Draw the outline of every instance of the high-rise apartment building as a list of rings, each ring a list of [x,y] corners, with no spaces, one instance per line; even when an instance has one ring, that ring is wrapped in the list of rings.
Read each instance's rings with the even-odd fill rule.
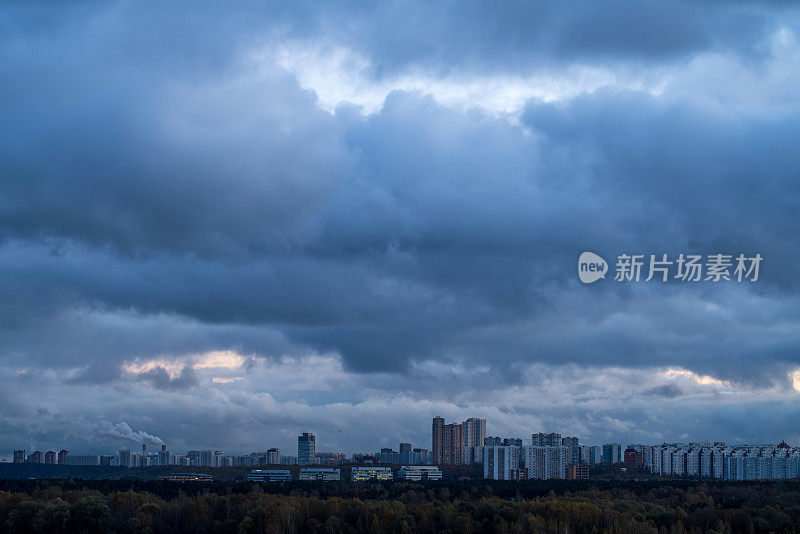
[[[312,433],[302,433],[298,438],[298,463],[301,465],[312,465],[315,463],[316,455],[316,450],[315,435]]]
[[[62,465],[66,464],[66,460],[69,455],[69,451],[64,449],[63,449],[58,452],[57,459],[58,464]]]
[[[186,455],[188,462],[189,463],[185,465],[196,466],[201,466],[201,451],[192,450],[187,452]]]
[[[560,433],[533,433],[532,436],[532,446],[543,446],[558,447],[562,446]]]
[[[464,447],[463,459],[464,463],[468,465],[476,463],[483,463],[483,454],[484,447]]]
[[[463,447],[474,447],[483,446],[484,440],[486,436],[486,420],[484,419],[471,417],[462,423],[463,431]]]
[[[442,464],[455,465],[463,464],[463,424],[452,423],[444,425],[443,432],[443,449]]]
[[[172,464],[171,451],[167,450],[166,445],[162,445],[161,449],[158,453],[158,465],[164,466]]]
[[[130,468],[139,467],[139,454],[133,452],[127,449],[119,450],[118,459],[119,457],[118,465],[122,467]]]
[[[567,477],[568,449],[562,446],[535,446],[524,447],[524,454],[525,466],[527,470],[527,477],[530,479],[549,479],[554,478],[563,479]]]
[[[281,462],[281,456],[279,448],[269,448],[266,453],[266,463],[272,465],[279,465]]]
[[[76,455],[69,455],[64,458],[63,463],[65,465],[94,466],[97,466],[101,465],[101,457],[98,455],[86,455],[78,454]],[[128,467],[126,464],[124,467]]]
[[[443,451],[443,435],[445,422],[443,418],[437,416],[433,418],[432,425],[432,447],[433,463],[437,465],[442,463]]]
[[[422,448],[413,448],[410,457],[409,465],[427,465],[432,463],[432,453],[426,449]]]
[[[433,463],[436,464],[458,465],[463,463],[464,435],[463,425],[455,423],[449,424],[445,424],[443,418],[434,416],[432,426]]]
[[[586,447],[587,453],[584,458],[583,451],[582,452],[582,462],[589,464],[597,464],[601,462],[601,447],[594,445],[592,446]]]
[[[14,450],[13,457],[13,463],[25,463],[26,459],[26,451],[24,450]]]
[[[56,464],[57,454],[56,452],[51,450],[46,452],[44,458],[44,463],[53,465]]]
[[[576,464],[580,463],[580,452],[579,439],[576,437],[563,437],[561,445],[567,447],[569,451],[568,456],[568,462],[571,464]]]
[[[602,451],[601,462],[614,464],[622,462],[621,451],[621,444],[611,443],[613,444],[604,444],[602,447]]]
[[[523,449],[515,446],[487,446],[483,448],[483,456],[484,478],[498,480],[517,480],[524,477],[524,472],[520,467]]]
[[[224,457],[224,453],[222,451],[206,450],[201,450],[199,458],[199,466],[218,467],[221,465],[222,458]]]
[[[639,451],[632,448],[627,448],[624,452],[624,462],[627,466],[632,467],[643,467],[643,454]]]

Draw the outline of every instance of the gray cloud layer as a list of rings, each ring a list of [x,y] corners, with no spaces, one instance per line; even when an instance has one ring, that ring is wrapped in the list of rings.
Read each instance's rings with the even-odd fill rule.
[[[149,409],[163,421],[181,419],[180,407],[165,400],[171,395],[199,395],[226,387],[186,361],[170,372],[161,360],[230,349],[255,361],[333,354],[349,373],[387,373],[398,378],[387,390],[405,396],[420,365],[484,367],[494,387],[530,387],[532,377],[518,371],[536,365],[647,370],[679,368],[735,385],[734,402],[692,404],[690,390],[668,377],[630,394],[631,414],[583,409],[575,391],[547,414],[500,395],[484,404],[557,425],[559,413],[590,434],[586,421],[618,420],[620,435],[642,438],[650,402],[680,402],[724,437],[738,433],[737,415],[753,408],[749,390],[781,391],[787,405],[767,416],[772,428],[790,429],[786,414],[798,412],[791,372],[800,367],[798,325],[800,191],[797,10],[788,4],[658,2],[653,4],[561,7],[558,3],[491,8],[486,5],[268,6],[221,10],[213,5],[161,6],[123,3],[4,6],[0,14],[0,170],[0,362],[11,384],[56,371],[64,394],[80,390],[108,409],[68,415],[156,426],[164,439],[187,440],[192,430],[135,418],[132,392],[115,393],[115,386],[133,383],[165,401]],[[344,101],[333,114],[322,109],[313,90],[263,52],[288,41],[353,50],[370,62],[356,74],[377,85],[404,76],[463,77],[546,75],[572,66],[605,69],[617,79],[606,87],[548,100],[530,99],[515,117],[447,105],[446,96],[391,89],[376,114]],[[586,248],[612,258],[621,253],[760,253],[766,258],[758,284],[579,285],[574,260]],[[310,416],[277,394],[279,428],[261,420],[258,427],[291,436]],[[455,388],[459,381],[431,381],[413,396],[432,402],[414,410],[442,409],[433,392]],[[385,398],[349,399],[348,384],[323,402],[392,403]],[[2,423],[15,438],[40,434],[11,417]],[[124,366],[133,360],[162,362],[135,374]],[[661,435],[669,439],[689,430],[673,420]],[[638,76],[659,81],[656,88],[637,87]],[[234,401],[221,393],[209,397],[223,407]],[[342,447],[357,447],[369,436],[355,436]],[[517,431],[518,419],[503,419],[504,428]],[[597,398],[621,399],[594,389]]]

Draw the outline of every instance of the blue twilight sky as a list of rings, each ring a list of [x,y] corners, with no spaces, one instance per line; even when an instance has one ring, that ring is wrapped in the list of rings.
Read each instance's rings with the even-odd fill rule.
[[[163,440],[174,450],[203,447],[242,453],[277,446],[292,453],[301,430],[318,433],[318,450],[371,451],[403,441],[430,447],[430,418],[486,417],[491,435],[527,437],[534,431],[557,431],[588,443],[710,440],[800,443],[800,11],[791,2],[525,2],[257,3],[96,1],[0,3],[0,413],[0,457],[18,448],[99,451]],[[757,283],[617,283],[610,278],[585,286],[577,279],[576,257],[588,249],[613,261],[621,253],[761,254],[764,258]]]

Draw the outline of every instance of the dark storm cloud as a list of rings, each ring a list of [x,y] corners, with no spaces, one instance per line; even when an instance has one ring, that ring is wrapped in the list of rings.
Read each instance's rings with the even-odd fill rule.
[[[412,358],[500,355],[500,360],[623,362],[628,365],[678,363],[751,380],[752,350],[768,360],[791,361],[744,341],[754,338],[751,311],[733,304],[736,314],[723,320],[664,299],[681,294],[679,286],[576,288],[573,271],[576,253],[588,245],[602,252],[760,252],[769,258],[761,283],[752,289],[786,310],[780,303],[796,291],[796,249],[790,246],[798,221],[788,215],[797,197],[791,162],[797,158],[787,138],[796,137],[794,122],[783,117],[766,122],[709,117],[637,95],[598,95],[563,107],[533,106],[524,119],[542,138],[536,142],[502,120],[460,115],[424,98],[395,93],[376,117],[341,124],[343,152],[361,154],[351,177],[321,197],[318,210],[308,209],[317,229],[279,247],[285,238],[255,231],[276,224],[254,208],[246,223],[229,228],[204,221],[225,246],[211,249],[189,230],[202,213],[175,198],[167,213],[185,231],[172,250],[157,231],[135,230],[143,235],[135,254],[111,232],[102,236],[107,247],[97,248],[95,236],[83,239],[89,246],[62,244],[55,253],[45,243],[26,245],[22,234],[7,245],[3,268],[8,311],[37,301],[50,306],[95,304],[147,314],[170,313],[213,324],[274,325],[297,343],[340,352],[355,369],[404,369]],[[690,296],[721,302],[745,287],[699,287]],[[76,198],[57,194],[49,211],[64,211],[81,221],[82,205]],[[183,350],[232,346],[237,336],[218,333],[203,343],[189,342]],[[140,344],[135,335],[114,358],[158,350],[158,342]],[[231,183],[257,207],[260,191],[256,180]],[[128,195],[111,187],[95,200],[100,205],[126,202]],[[576,337],[575,321],[600,321],[622,313],[623,318],[603,328],[582,328]],[[160,197],[160,184],[137,183],[139,198]],[[57,350],[36,351],[65,358],[64,350],[80,340],[69,328],[70,343],[56,342]],[[238,346],[269,355],[269,344],[247,342],[249,335]],[[29,338],[24,332],[6,338],[23,353]],[[284,197],[264,196],[264,202],[295,202],[292,187]],[[197,194],[211,207],[218,195],[199,188]],[[790,336],[779,340],[788,355],[798,340]],[[12,204],[21,211],[38,205],[28,198]],[[590,292],[594,299],[581,303],[575,291]],[[593,162],[589,171],[583,159],[563,156],[582,153]],[[674,312],[696,316],[682,323],[674,318]],[[716,332],[731,339],[712,340],[702,333]],[[93,352],[76,348],[77,362]],[[181,352],[181,345],[164,340],[169,350]],[[187,256],[197,238],[202,250]],[[699,198],[723,198],[722,203],[701,202]],[[658,331],[675,332],[667,342]],[[51,186],[69,188],[71,183],[58,181]],[[234,207],[212,206],[223,214]],[[96,224],[101,233],[114,226]]]
[[[797,308],[800,217],[799,103],[791,74],[763,91],[756,81],[797,69],[769,47],[781,25],[796,30],[798,17],[792,7],[734,2],[583,5],[566,9],[559,3],[505,5],[502,10],[491,4],[252,7],[222,11],[210,4],[147,5],[125,3],[4,6],[0,13],[0,230],[0,361],[9,368],[69,369],[63,379],[78,388],[114,383],[132,387],[123,362],[226,350],[271,360],[312,351],[340,353],[349,371],[407,373],[416,362],[481,365],[508,384],[522,383],[515,371],[530,362],[645,368],[676,365],[752,387],[792,389],[787,374],[800,364]],[[675,71],[659,92],[617,86],[553,103],[529,102],[516,122],[481,110],[457,111],[429,95],[400,91],[390,93],[377,113],[365,114],[345,103],[329,114],[291,72],[251,54],[292,39],[351,47],[372,60],[365,76],[374,82],[407,71],[530,74],[562,64]],[[618,253],[761,253],[765,258],[760,283],[692,286],[600,284],[582,287],[575,277],[576,256],[586,248],[613,259]],[[160,366],[132,377],[164,392],[187,393],[204,385],[189,363],[176,377]],[[654,386],[643,395],[678,399],[684,389],[670,384]],[[726,64],[702,79],[700,57],[729,58]]]
[[[199,382],[197,374],[191,366],[184,366],[176,377],[171,377],[164,367],[159,366],[151,370],[144,372],[138,374],[136,378],[140,380],[152,382],[153,387],[160,390],[183,389],[198,385]]]
[[[779,18],[796,15],[786,6],[772,6],[743,2],[621,2],[534,2],[512,1],[500,5],[488,2],[444,2],[429,4],[410,2],[379,3],[368,7],[339,6],[323,10],[321,16],[312,18],[317,30],[357,49],[376,61],[372,75],[379,78],[409,66],[422,66],[441,72],[465,70],[524,72],[560,61],[591,61],[599,59],[614,61],[676,61],[707,51],[734,51],[750,58],[763,53],[761,40]]]
[[[127,65],[173,74],[176,66],[186,75],[201,78],[226,67],[241,45],[273,34],[282,38],[307,39],[346,44],[375,60],[371,75],[380,78],[389,72],[420,65],[439,71],[457,70],[526,71],[556,62],[604,60],[677,61],[708,51],[733,52],[747,57],[764,55],[764,40],[777,23],[797,24],[797,14],[790,3],[657,1],[632,3],[619,1],[603,2],[504,2],[502,7],[490,2],[443,2],[430,4],[414,2],[384,2],[358,5],[349,2],[237,3],[222,9],[214,2],[144,4],[124,1],[101,4],[84,2],[64,4],[28,3],[4,8],[4,41],[14,47],[14,57],[30,62],[45,58],[38,54],[52,36],[70,39],[70,44],[87,57],[124,57]],[[74,67],[68,60],[60,68]],[[101,38],[104,46],[92,47]]]
[[[768,21],[774,14],[753,3],[675,2],[664,2],[652,1],[633,4],[619,1],[602,3],[588,2],[585,8],[567,15],[555,35],[557,46],[567,55],[572,53],[587,57],[599,56],[612,57],[638,57],[644,59],[662,59],[678,57],[711,49],[753,53]]]

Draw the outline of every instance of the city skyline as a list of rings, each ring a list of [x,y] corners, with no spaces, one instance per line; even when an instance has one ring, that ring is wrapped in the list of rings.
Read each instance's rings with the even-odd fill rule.
[[[349,451],[332,448],[317,449],[317,435],[313,432],[303,432],[295,437],[295,449],[281,447],[273,444],[245,452],[243,448],[227,449],[229,453],[242,456],[264,454],[267,459],[274,452],[279,456],[294,458],[292,465],[313,465],[315,456],[321,455],[340,454],[352,459],[358,455],[377,456],[387,450],[401,454],[406,447],[407,451],[424,450],[430,454],[430,462],[421,462],[438,465],[480,463],[481,459],[468,456],[466,449],[485,446],[507,446],[515,442],[519,448],[525,445],[542,446],[563,446],[568,441],[573,442],[570,446],[574,454],[569,458],[574,464],[578,457],[577,448],[598,448],[596,463],[600,462],[600,456],[605,457],[608,443],[588,442],[579,436],[572,436],[558,432],[533,432],[530,437],[510,436],[500,433],[486,434],[487,423],[485,419],[469,417],[462,423],[446,423],[443,418],[436,415],[433,419],[433,428],[426,443],[417,443],[405,441],[396,442],[397,451],[383,442],[378,446]],[[40,463],[61,463],[44,461],[44,457],[48,451],[57,454],[60,459],[62,454],[116,455],[123,451],[138,453],[138,447],[122,446],[118,450],[82,449],[71,450],[58,447],[33,447],[13,450],[13,454],[3,456],[0,450],[0,460],[18,462],[17,453],[22,452],[25,458],[37,451],[43,455]],[[167,444],[151,435],[151,442],[136,442],[144,454],[156,455],[165,450],[173,455],[178,454],[204,451],[226,453],[218,447],[192,447],[182,450],[167,449]],[[449,426],[452,431],[458,429],[465,438],[472,431],[473,436],[470,440],[450,441],[450,447],[461,445],[461,450],[456,456],[452,451],[435,453],[438,443],[442,444],[442,434],[445,426]],[[657,446],[699,444],[726,444],[722,440],[712,439],[700,440],[665,440],[659,443],[643,443],[649,446]],[[731,447],[762,446],[785,444],[786,440],[775,442],[763,441],[726,443]],[[622,443],[633,444],[623,440],[610,441],[619,450],[611,456],[612,463],[623,459]],[[471,431],[467,427],[467,422],[473,425]],[[441,445],[444,450],[447,445]]]
[[[298,432],[313,431],[320,451],[361,451],[409,442],[430,448],[431,417],[439,414],[447,424],[485,418],[490,433],[527,439],[531,432],[558,432],[594,443],[722,440],[729,443],[800,442],[800,216],[800,150],[800,4],[785,2],[588,2],[484,3],[377,2],[373,3],[159,2],[13,2],[0,5],[0,346],[0,452],[22,447],[110,450],[144,441],[175,447],[247,451],[295,446]],[[685,276],[688,257],[700,258],[703,276]],[[467,438],[449,426],[447,440]]]
[[[297,437],[297,456],[284,455],[276,448],[243,456],[231,456],[220,450],[196,450],[176,455],[163,444],[154,453],[143,444],[141,452],[124,449],[113,455],[76,455],[67,450],[40,452],[14,451],[13,464],[36,464],[110,468],[188,467],[239,468],[255,467],[246,479],[258,482],[288,481],[293,479],[290,469],[274,469],[275,465],[299,467],[298,480],[341,480],[341,470],[337,466],[352,466],[350,481],[394,480],[393,468],[377,465],[401,466],[396,475],[401,480],[405,478],[443,480],[442,468],[481,465],[484,479],[509,480],[589,479],[593,465],[604,464],[617,467],[622,474],[630,467],[658,476],[682,476],[732,480],[780,480],[800,478],[800,449],[783,442],[777,445],[733,445],[722,442],[684,443],[665,443],[661,445],[627,444],[624,449],[618,442],[596,445],[581,444],[579,437],[562,435],[556,432],[533,432],[528,446],[521,439],[485,436],[486,420],[472,417],[461,423],[447,423],[439,416],[432,418],[432,450],[413,448],[411,443],[400,443],[398,449],[384,448],[377,454],[354,454],[349,459],[345,454],[315,451],[316,435],[305,431]],[[214,475],[191,473],[172,473],[157,476],[171,480],[214,480]]]

